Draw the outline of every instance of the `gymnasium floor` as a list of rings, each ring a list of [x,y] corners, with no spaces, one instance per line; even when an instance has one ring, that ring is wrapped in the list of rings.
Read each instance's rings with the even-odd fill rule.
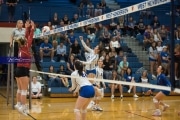
[[[101,107],[105,110],[102,112],[98,112],[89,110],[87,114],[87,120],[180,120],[180,116],[177,115],[177,111],[180,110],[180,96],[172,96],[166,97],[165,102],[170,105],[170,107],[167,111],[163,112],[162,116],[160,117],[155,117],[151,116],[152,112],[153,112],[154,108],[152,101],[152,97],[147,96],[145,97],[141,97],[135,100],[133,97],[124,97],[123,100],[117,97],[112,101],[109,97],[103,98],[101,104],[100,102]],[[50,98],[46,97],[39,100],[33,99],[32,102],[32,109],[30,110],[30,114],[35,118],[38,120],[74,120],[74,117],[73,108],[75,104],[76,98]],[[6,103],[6,99],[2,96],[0,94],[0,120],[34,120],[28,116],[24,116],[18,113],[16,110],[12,110],[11,105],[10,103],[7,107]]]

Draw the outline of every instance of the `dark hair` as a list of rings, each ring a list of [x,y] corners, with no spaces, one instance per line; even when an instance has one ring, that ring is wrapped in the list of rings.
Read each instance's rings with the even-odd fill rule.
[[[53,73],[54,71],[54,67],[55,66],[51,65],[49,67],[49,73],[50,71],[50,67],[53,67]]]
[[[132,69],[129,67],[128,66],[126,73],[127,75],[132,75]],[[129,68],[131,70],[130,74],[128,74],[127,70],[128,71]]]
[[[78,71],[78,73],[81,77],[83,74],[83,64],[79,61],[75,61],[75,67]]]
[[[165,69],[162,65],[161,67],[161,71],[163,72],[160,73],[165,73]]]

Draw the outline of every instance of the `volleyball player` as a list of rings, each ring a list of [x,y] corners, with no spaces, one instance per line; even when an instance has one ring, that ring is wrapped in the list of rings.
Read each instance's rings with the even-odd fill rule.
[[[96,93],[94,97],[94,105],[92,106],[92,110],[99,111],[103,111],[103,110],[99,105],[99,103],[101,99],[103,96],[102,94],[101,96]],[[103,68],[103,63],[102,59],[99,59],[98,62],[98,66],[96,68],[96,77],[95,78],[99,79],[103,79],[103,71],[102,66]],[[95,81],[94,80],[93,85],[100,89],[101,88],[100,81]],[[102,82],[103,87],[102,90],[103,88],[106,89],[106,86],[104,82]],[[102,91],[104,92],[103,89]]]
[[[160,90],[162,91],[159,91],[153,99],[153,103],[154,103],[156,109],[152,115],[155,116],[161,116],[161,114],[162,114],[160,109],[160,105],[164,106],[163,107],[162,111],[164,111],[170,106],[166,104],[161,101],[165,98],[164,97],[170,94],[170,91]],[[166,79],[166,77],[164,73],[163,73],[165,69],[161,66],[160,65],[157,69],[157,85],[166,86],[170,87],[171,85],[170,81]],[[151,90],[149,90],[148,93],[151,93]]]
[[[80,61],[76,61],[75,64],[75,71],[71,74],[72,78],[71,78],[72,83],[72,87],[68,90],[72,91],[74,90],[79,86],[80,88],[79,95],[76,102],[75,106],[74,111],[76,118],[76,120],[82,120],[80,119],[85,120],[86,118],[86,111],[87,113],[86,109],[91,100],[92,96],[93,98],[95,94],[95,91],[92,85],[88,79],[87,80],[86,74],[83,70],[83,65]],[[78,78],[73,78],[74,77],[80,77]]]
[[[21,37],[18,39],[19,49],[18,54],[18,58],[24,61],[19,61],[17,64],[17,69],[16,67],[15,75],[17,82],[17,86],[19,86],[17,92],[18,93],[20,93],[20,95],[16,96],[20,99],[19,100],[15,106],[15,108],[19,110],[22,114],[27,115],[28,113],[28,109],[26,105],[26,98],[27,92],[29,81],[29,70],[31,66],[31,55],[30,50],[32,43],[34,31],[34,22],[32,21],[27,21],[25,24],[26,31],[25,36],[26,37]]]

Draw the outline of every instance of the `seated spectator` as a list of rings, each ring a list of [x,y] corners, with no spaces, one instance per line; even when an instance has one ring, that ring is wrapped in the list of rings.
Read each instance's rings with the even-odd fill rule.
[[[131,38],[134,38],[135,34],[135,29],[134,31],[135,25],[135,20],[134,22],[133,17],[130,17],[127,24],[128,24],[128,28],[129,34]]]
[[[137,22],[136,26],[137,24],[138,34],[144,35],[145,29],[145,25],[142,18],[140,18],[138,24]]]
[[[167,40],[168,35],[168,31],[165,27],[165,25],[162,25],[158,31],[161,37],[162,41]]]
[[[161,56],[160,55],[163,50],[163,46],[160,44],[163,43],[159,41],[157,44],[156,48],[158,53],[158,56],[157,63],[159,67],[161,64]]]
[[[77,40],[75,40],[74,45],[73,43],[70,47],[70,50],[69,55],[73,54],[74,56],[80,60],[82,60],[81,53],[81,48]]]
[[[153,35],[153,39],[156,43],[160,41],[161,43],[162,41],[161,36],[160,35],[157,30],[158,29],[154,29],[152,35]]]
[[[159,21],[157,16],[154,16],[154,18],[151,22],[150,24],[153,29],[156,29],[160,27],[160,21]]]
[[[145,84],[149,84],[150,82],[149,77],[148,79],[148,74],[146,70],[144,70],[139,78],[139,82]],[[144,87],[142,87],[142,96],[146,95],[144,94],[149,90]],[[151,95],[153,94],[151,93],[150,93]]]
[[[86,16],[87,18],[94,17],[94,13],[93,15],[94,11],[94,4],[93,6],[92,2],[89,2],[88,6],[87,4],[87,15]]]
[[[55,76],[56,75],[49,74],[48,76],[50,83],[50,87],[49,85],[48,92],[52,91],[51,90],[52,84],[53,82],[57,82],[57,84],[55,85],[60,86],[61,85],[61,81],[59,77]],[[49,73],[56,73],[54,69],[54,66],[51,65],[49,68]]]
[[[73,18],[71,20],[71,24],[75,23],[80,22],[78,15],[79,14],[74,14]]]
[[[110,59],[109,54],[106,54],[104,61],[103,59],[103,63],[104,77],[106,79],[110,78],[108,77],[112,75],[112,70],[114,66],[112,64]]]
[[[71,74],[75,69],[74,68],[74,64],[75,58],[73,54],[70,54],[67,64],[67,68],[66,73],[67,75],[71,75]]]
[[[51,62],[56,62],[53,60],[54,56],[54,50],[52,46],[52,44],[48,43],[48,39],[50,39],[46,36],[44,39],[44,44],[43,42],[40,46],[40,58],[41,58],[40,62],[43,62],[43,56],[50,56],[51,58]]]
[[[53,18],[51,19],[51,23],[53,28],[56,29],[58,24],[59,24],[60,20],[57,13],[55,11]]]
[[[175,32],[175,36],[177,40],[180,40],[180,24],[179,26],[178,24],[177,29]]]
[[[148,25],[146,30],[145,30],[143,44],[143,50],[145,50],[150,46],[153,41],[152,30],[151,32],[151,27],[152,26]]]
[[[150,71],[152,75],[153,78],[156,78],[156,75],[154,75],[154,67],[156,69],[157,68],[157,64],[156,64],[158,56],[158,54],[156,46],[156,42],[153,42],[150,48],[149,49],[149,57],[150,67]]]
[[[102,10],[98,3],[97,2],[95,10],[93,11],[95,11],[94,14],[95,17],[98,16],[102,15]]]
[[[111,99],[114,99],[115,96],[114,95],[115,89],[119,89],[120,95],[121,100],[123,97],[123,86],[120,84],[118,84],[110,83],[109,86],[111,89]],[[118,81],[122,81],[123,79],[123,77],[118,75],[116,70],[113,70],[112,73],[112,77],[111,75],[109,79],[111,80]]]
[[[111,31],[113,31],[117,28],[117,24],[114,19],[115,18],[112,18],[109,26]]]
[[[121,49],[122,51],[119,41],[117,41],[116,37],[112,37],[110,43],[110,49],[112,50],[113,47],[118,54]]]
[[[119,25],[117,25],[115,30],[113,32],[113,36],[116,36],[120,34],[121,36],[121,30]]]
[[[120,16],[118,22],[118,24],[121,30],[121,33],[123,36],[127,34],[126,29],[125,23],[124,16]]]
[[[63,19],[62,17],[62,21],[63,21],[65,26],[70,24],[70,21],[67,15],[64,15]]]
[[[87,27],[88,33],[87,38],[91,39],[90,40],[90,42],[94,43],[96,36],[97,28],[96,30],[95,24],[91,24],[91,25]]]
[[[36,98],[40,99],[42,97],[41,88],[41,83],[37,81],[37,77],[35,76],[32,77],[31,87],[31,91],[32,93],[31,94],[32,98]]]
[[[119,63],[118,68],[118,72],[117,70],[118,74],[121,74],[119,75],[124,76],[125,72],[126,74],[127,69],[129,66],[129,62],[127,61],[127,57],[125,56],[123,56],[123,60]]]
[[[75,43],[75,40],[77,40],[76,36],[75,36],[73,31],[71,31],[69,36],[68,37],[68,41],[70,44],[71,45]]]
[[[108,28],[104,27],[104,30],[102,34],[102,42],[106,45],[104,46],[109,46],[110,39],[111,35],[109,31],[108,32]]]
[[[66,77],[59,76],[59,78],[60,78],[62,82],[65,87],[69,87],[69,85],[68,78]],[[66,75],[65,70],[63,65],[60,65],[60,67],[58,71],[57,70],[57,74]]]
[[[80,2],[78,6],[78,9],[79,17],[85,17],[84,10],[84,3],[82,2]]]
[[[167,50],[167,46],[163,46],[163,50],[160,55],[161,57],[161,64],[164,68],[164,74],[168,76],[169,78],[170,76],[170,70],[169,72],[170,68],[169,70],[170,66],[169,63],[170,65],[170,58],[169,60],[170,56]]]
[[[64,60],[66,63],[67,61],[67,56],[66,47],[63,42],[60,42],[60,45],[57,46],[57,62],[61,62],[59,61]]]
[[[101,3],[100,1],[99,5],[102,10],[103,15],[104,14],[106,10],[106,4],[105,0],[101,0]]]
[[[124,53],[121,49],[118,54],[117,52],[117,56],[115,58],[115,69],[119,70],[118,69],[118,66],[121,61],[123,60]]]
[[[127,71],[124,75],[124,77],[127,83],[128,82],[135,83],[134,76],[133,76],[131,68],[129,68],[128,66]],[[128,92],[129,94],[133,88],[133,95],[134,93],[133,97],[135,98],[139,98],[138,97],[136,94],[136,86],[135,86],[129,85],[131,86],[124,86],[127,87],[129,89]]]

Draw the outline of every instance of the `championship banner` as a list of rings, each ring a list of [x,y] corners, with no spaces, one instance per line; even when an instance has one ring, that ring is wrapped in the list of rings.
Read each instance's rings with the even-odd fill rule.
[[[171,2],[171,0],[147,0],[149,1],[142,2],[128,7],[124,8],[108,13],[107,13],[103,15],[91,18],[77,23],[73,23],[73,24],[67,26],[54,29],[47,32],[45,32],[41,34],[34,36],[34,38],[37,38],[50,35],[53,34],[58,33],[69,30],[85,26],[95,23],[96,23],[110,19],[118,17],[129,14],[135,12],[139,11],[153,7],[157,6]]]

